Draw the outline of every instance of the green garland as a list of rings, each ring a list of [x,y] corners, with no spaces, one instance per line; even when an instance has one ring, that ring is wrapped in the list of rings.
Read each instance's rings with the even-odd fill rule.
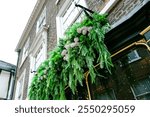
[[[51,50],[50,55],[48,59],[44,61],[38,69],[32,81],[29,91],[28,97],[32,100],[46,100],[50,99],[53,100],[66,99],[65,92],[65,86],[69,86],[74,95],[77,89],[77,83],[78,83],[82,86],[83,84],[84,74],[88,69],[90,73],[91,80],[94,84],[96,76],[96,73],[97,75],[94,65],[100,63],[100,68],[103,69],[107,69],[111,74],[111,67],[113,66],[110,55],[104,43],[104,36],[106,32],[109,28],[109,25],[105,15],[100,15],[96,13],[94,13],[91,20],[91,18],[87,17],[80,23],[76,23],[67,30],[63,39],[60,39],[58,46],[52,51]]]

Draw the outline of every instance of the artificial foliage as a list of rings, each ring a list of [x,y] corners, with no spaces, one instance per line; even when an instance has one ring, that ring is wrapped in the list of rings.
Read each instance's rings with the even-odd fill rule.
[[[41,64],[33,78],[29,91],[28,97],[32,100],[59,100],[66,99],[65,92],[65,87],[68,86],[71,90],[74,95],[77,89],[77,84],[82,86],[84,78],[85,78],[84,73],[89,70],[91,82],[94,84],[97,73],[95,69],[94,65],[99,64],[101,69],[104,69],[111,73],[112,62],[111,59],[110,54],[107,49],[106,45],[104,44],[104,40],[106,31],[108,31],[109,27],[108,21],[107,20],[106,15],[101,15],[97,13],[93,13],[90,17],[86,16],[82,22],[73,24],[65,33],[65,34],[64,38],[60,39],[58,46],[52,51],[49,54],[49,58],[46,60]]]

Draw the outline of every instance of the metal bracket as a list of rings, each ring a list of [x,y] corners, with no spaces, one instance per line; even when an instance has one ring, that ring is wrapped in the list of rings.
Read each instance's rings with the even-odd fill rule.
[[[89,13],[93,14],[95,12],[85,7],[82,6],[82,5],[79,4],[75,4],[76,7],[80,7],[81,9],[83,9],[84,12],[88,18],[89,17],[90,19],[94,19],[91,17],[91,15],[89,15]],[[89,11],[87,12],[87,11]],[[90,12],[88,13],[88,12]]]

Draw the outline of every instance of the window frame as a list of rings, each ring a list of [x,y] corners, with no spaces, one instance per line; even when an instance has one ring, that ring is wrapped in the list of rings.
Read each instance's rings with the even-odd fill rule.
[[[139,97],[143,97],[142,96],[150,94],[150,91],[136,95],[134,89],[132,85],[133,85],[133,83],[130,87],[135,99],[138,100],[139,100]],[[150,76],[147,78],[146,79],[147,79],[150,78]],[[142,80],[146,80],[144,79],[142,79]],[[139,82],[141,81],[136,81]]]
[[[37,53],[42,46],[43,50],[42,48],[43,53],[42,51],[43,55],[43,61],[47,59],[47,28],[43,27],[42,28],[38,33],[33,40],[32,45],[31,43],[30,53],[30,57],[29,55],[30,61],[30,65],[29,76],[28,85],[28,89],[29,89],[32,79],[36,71],[35,70],[35,57]]]
[[[57,45],[59,43],[59,39],[63,37],[64,35],[65,30],[64,32],[63,29],[63,24],[62,17],[63,15],[66,11],[68,7],[73,1],[72,0],[69,0],[65,1],[64,5],[62,7],[56,17],[56,21],[57,33]],[[119,1],[117,0],[110,0],[105,6],[99,13],[101,14],[109,12],[114,5]],[[82,6],[87,7],[87,4],[85,0],[84,0],[84,4],[82,4]],[[72,20],[76,21],[77,17],[80,17],[80,15],[79,15]],[[78,14],[81,14],[82,9],[80,8],[79,7],[80,13]],[[83,3],[83,0],[82,1]]]
[[[68,29],[66,27],[66,30],[62,30],[64,29],[63,22],[63,17],[64,15],[70,7],[73,2],[74,5],[74,2],[79,1],[77,2],[82,2],[82,6],[87,7],[86,1],[84,0],[78,0],[72,1],[73,0],[69,0],[65,1],[65,2],[59,12],[56,17],[56,21],[57,33],[57,45],[59,42],[59,38],[62,38],[64,36],[64,32]],[[77,15],[73,18],[69,26],[68,27],[72,25],[78,18],[78,16],[79,18],[82,12],[82,9],[81,9],[77,7],[76,7],[78,11]],[[73,9],[72,10],[73,12]]]
[[[44,55],[45,53],[44,53],[44,47],[43,47],[45,45],[41,44],[41,46],[38,49],[33,57],[34,58],[34,71],[36,71],[42,62],[41,63],[38,63],[39,61],[38,60],[40,60],[42,56],[42,59],[44,61],[46,58],[44,57],[45,55]],[[39,54],[40,54],[40,57],[39,57]],[[38,64],[38,66],[36,66]],[[39,59],[37,60],[37,59]]]
[[[47,53],[48,52],[44,49],[48,47],[47,46],[45,43],[41,42],[42,43],[39,43],[37,47],[36,46],[34,51],[30,56],[30,70],[29,74],[28,87],[28,91],[26,92],[29,92],[29,88],[31,84],[32,80],[32,79],[38,68],[41,64],[43,61],[44,63],[44,59],[45,61],[47,57],[46,58]],[[36,58],[35,58],[37,54],[39,51],[40,49],[42,52],[43,60],[39,65],[37,68],[35,63],[36,62]]]
[[[24,62],[29,54],[29,48],[30,38],[29,36],[25,44],[24,45],[23,49],[22,50],[22,57],[20,67],[21,67]]]
[[[23,98],[24,84],[25,86],[24,82],[25,83],[26,69],[24,69],[24,70],[20,76],[17,81],[16,90],[15,99],[20,100],[24,99]],[[20,88],[21,85],[21,89]],[[21,81],[21,84],[20,83]]]
[[[37,33],[41,30],[44,25],[46,25],[46,8],[45,6],[39,17],[36,23],[36,33]]]
[[[138,53],[137,50],[134,50],[129,53],[127,54],[128,60],[129,59],[129,55],[130,53],[134,52],[134,53],[136,56],[137,57],[131,60],[129,60],[128,61],[128,63],[132,63],[136,61],[141,59],[141,58]]]
[[[150,30],[145,33],[144,34],[145,39],[146,41],[150,41],[150,34]],[[149,38],[147,38],[148,36]]]

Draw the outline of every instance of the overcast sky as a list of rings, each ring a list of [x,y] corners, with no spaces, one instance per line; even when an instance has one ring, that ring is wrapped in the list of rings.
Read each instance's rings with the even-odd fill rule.
[[[15,51],[16,46],[19,40],[27,22],[35,5],[37,0],[1,0],[0,3],[0,60],[11,63],[16,65],[17,61],[17,54]]]

